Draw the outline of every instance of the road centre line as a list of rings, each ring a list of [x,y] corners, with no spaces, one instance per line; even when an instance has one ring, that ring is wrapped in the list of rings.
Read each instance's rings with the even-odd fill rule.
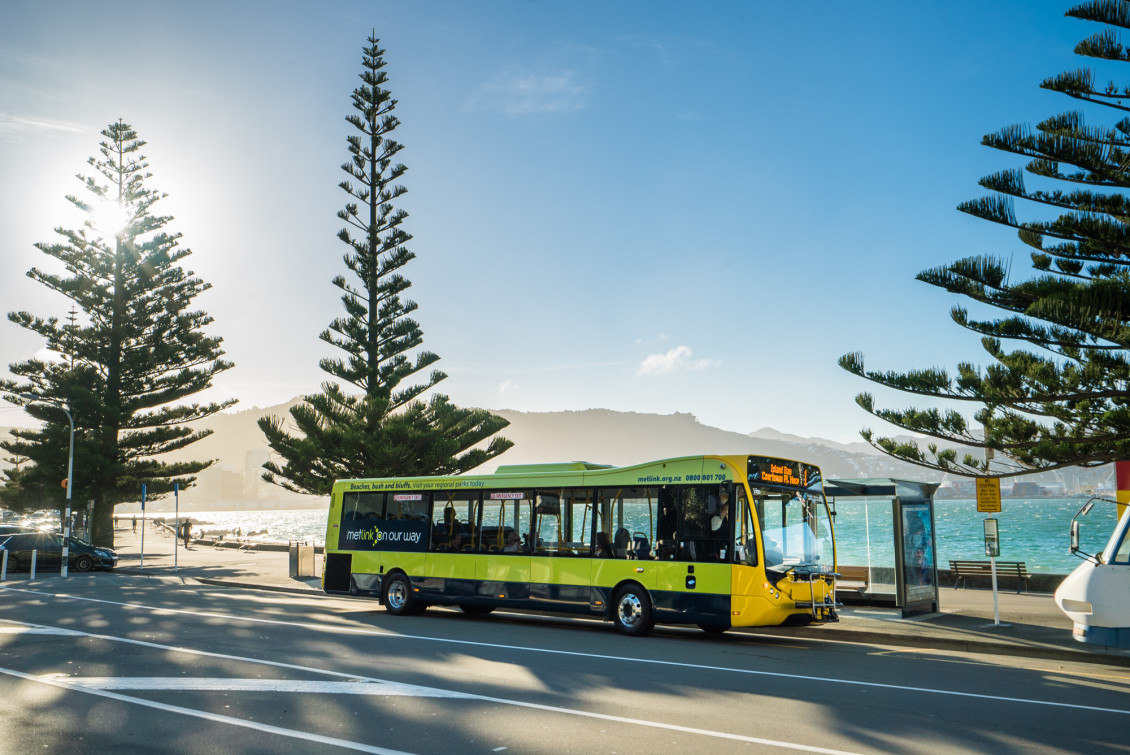
[[[121,694],[70,682],[60,678],[38,676],[0,667],[0,673],[26,680],[56,687],[85,693],[126,703],[139,705],[163,711],[251,729],[261,732],[380,755],[409,755],[404,752],[326,736],[266,724],[189,708],[182,707]]]
[[[710,730],[547,705],[400,683],[291,664],[163,645],[156,643],[82,632],[77,630],[68,630],[68,634],[140,645],[161,649],[250,663],[282,667],[316,673],[349,678],[362,684],[379,685],[397,685],[431,693],[418,696],[454,698],[528,708],[558,714],[579,716],[614,722],[750,743],[825,755],[856,755],[851,752]],[[109,692],[103,688],[107,678],[99,677],[77,677],[35,676],[0,667],[0,674],[8,674],[29,680],[112,698],[128,702],[135,702],[171,711],[258,728],[251,722],[209,714],[191,709],[171,706]],[[147,680],[135,678],[122,678],[116,682],[129,689],[154,689],[143,686]],[[40,630],[52,627],[12,622],[28,627],[28,634],[44,634]],[[279,734],[292,731],[263,724],[259,725]],[[358,749],[363,746],[339,740],[331,743]],[[295,731],[293,735],[302,738],[319,737]],[[373,752],[390,753],[394,751],[377,749]],[[261,690],[257,691],[308,691],[304,690]],[[228,680],[236,682],[260,680]]]
[[[338,632],[358,635],[485,648],[518,652],[558,655],[619,662],[673,667],[831,684],[968,698],[1126,715],[1130,715],[1130,710],[1103,708],[1071,703],[1003,696],[872,682],[716,666],[666,660],[604,655],[554,649],[489,643],[475,641],[402,634],[381,630],[328,626],[324,624],[317,624],[157,607],[88,597],[15,588],[0,588],[4,590],[43,595],[60,599],[69,599],[116,605],[132,609],[187,615],[203,618],[214,618],[299,628],[323,632]],[[119,639],[106,635],[105,639]],[[205,651],[191,651],[209,654]]]

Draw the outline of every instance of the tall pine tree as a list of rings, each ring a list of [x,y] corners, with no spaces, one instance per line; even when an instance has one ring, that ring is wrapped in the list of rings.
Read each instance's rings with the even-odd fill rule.
[[[181,266],[191,251],[178,245],[181,234],[164,231],[172,217],[153,214],[154,204],[166,196],[147,187],[148,165],[139,151],[145,144],[128,124],[118,121],[103,131],[99,158],[90,158],[91,176],[80,176],[86,195],[66,198],[88,217],[78,229],[56,228],[63,241],[36,247],[65,267],[63,274],[32,268],[29,277],[73,301],[74,309],[65,323],[24,312],[10,312],[8,320],[43,337],[57,359],[31,359],[8,367],[18,379],[0,382],[7,401],[23,406],[44,424],[37,430],[17,430],[0,447],[32,463],[7,473],[4,498],[41,500],[52,491],[61,499],[60,480],[66,476],[69,426],[65,413],[46,402],[24,399],[27,394],[69,407],[75,422],[74,502],[95,501],[91,535],[97,544],[113,545],[112,510],[117,503],[139,500],[143,482],[152,498],[190,484],[212,461],[163,462],[161,455],[183,448],[211,433],[185,425],[228,407],[235,401],[203,404],[188,403],[189,397],[211,386],[214,375],[233,366],[222,358],[221,339],[203,333],[213,319],[203,312],[190,310],[194,298],[210,286]]]
[[[513,446],[511,442],[495,435],[509,423],[486,410],[458,408],[440,393],[425,401],[419,397],[447,376],[434,369],[419,382],[410,381],[438,361],[437,354],[422,350],[410,355],[424,340],[419,324],[409,316],[418,304],[401,296],[412,284],[401,271],[416,255],[404,246],[412,237],[401,227],[408,214],[393,203],[407,191],[399,182],[407,168],[393,159],[403,147],[390,136],[400,123],[393,113],[397,102],[386,88],[384,52],[372,35],[363,51],[362,85],[352,92],[353,113],[345,119],[357,131],[346,138],[351,159],[341,167],[350,177],[339,185],[351,198],[338,216],[347,225],[338,236],[349,248],[343,259],[350,275],[336,277],[332,283],[341,290],[345,316],[335,319],[319,338],[346,353],[344,358],[321,360],[320,367],[339,382],[326,381],[320,394],[309,395],[289,412],[299,435],[292,436],[282,417],[265,417],[258,422],[272,449],[283,461],[266,463],[264,478],[295,492],[328,494],[334,479],[457,473],[477,467]],[[359,391],[347,393],[341,384],[351,385]]]
[[[892,456],[933,469],[961,474],[1003,476],[1076,465],[1091,466],[1130,458],[1130,204],[1130,106],[1130,87],[1098,83],[1095,71],[1083,67],[1045,80],[1041,88],[1071,96],[1089,108],[1052,116],[1034,129],[1018,124],[984,137],[982,144],[1027,159],[1026,165],[992,174],[979,182],[992,194],[960,205],[958,210],[1017,230],[1020,241],[1029,247],[1032,269],[1026,276],[1014,270],[1006,257],[975,256],[921,273],[917,279],[1005,312],[996,319],[976,319],[961,305],[950,312],[955,323],[982,336],[981,344],[993,362],[983,368],[962,362],[953,376],[938,367],[904,373],[866,371],[861,353],[846,354],[839,362],[845,369],[881,385],[917,395],[958,400],[974,406],[974,425],[957,409],[878,410],[870,393],[859,394],[857,403],[876,416],[906,430],[954,443],[1000,451],[992,468],[981,457],[930,443],[926,446],[862,432],[871,443]],[[1130,62],[1130,51],[1122,45],[1118,29],[1130,29],[1130,1],[1097,0],[1072,7],[1067,16],[1108,25],[1076,46],[1076,54],[1108,61]],[[1016,198],[1040,207],[1047,219],[1019,220],[1013,206]],[[1086,117],[1099,108],[1119,118],[1110,126],[1089,126]]]

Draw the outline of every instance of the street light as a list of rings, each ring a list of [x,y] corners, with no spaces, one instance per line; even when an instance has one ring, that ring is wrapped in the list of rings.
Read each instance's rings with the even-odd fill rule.
[[[21,398],[31,401],[37,401],[51,405],[64,411],[68,418],[70,429],[68,464],[66,484],[66,505],[64,521],[63,543],[60,575],[64,578],[68,577],[69,547],[70,536],[73,475],[74,443],[74,424],[73,417],[70,411],[63,403],[50,399],[30,394],[21,394]]]

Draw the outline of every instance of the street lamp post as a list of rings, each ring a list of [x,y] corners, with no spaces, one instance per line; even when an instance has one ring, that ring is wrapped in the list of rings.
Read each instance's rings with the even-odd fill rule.
[[[67,479],[66,477],[66,505],[63,526],[63,543],[60,575],[65,579],[68,575],[72,498],[74,447],[74,423],[72,413],[63,403],[50,399],[29,394],[21,394],[22,398],[49,404],[64,411],[69,420],[70,430]]]

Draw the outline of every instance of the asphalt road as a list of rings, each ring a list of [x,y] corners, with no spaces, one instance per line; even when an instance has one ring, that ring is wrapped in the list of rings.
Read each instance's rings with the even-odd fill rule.
[[[432,609],[420,617],[391,617],[372,602],[184,585],[151,578],[98,574],[0,588],[0,753],[50,752],[307,753],[343,751],[434,753],[901,752],[1126,752],[1130,707],[1130,670],[1119,667],[742,635],[708,636],[697,630],[659,628],[650,638],[623,638],[599,622],[500,613],[474,619],[452,610]]]

